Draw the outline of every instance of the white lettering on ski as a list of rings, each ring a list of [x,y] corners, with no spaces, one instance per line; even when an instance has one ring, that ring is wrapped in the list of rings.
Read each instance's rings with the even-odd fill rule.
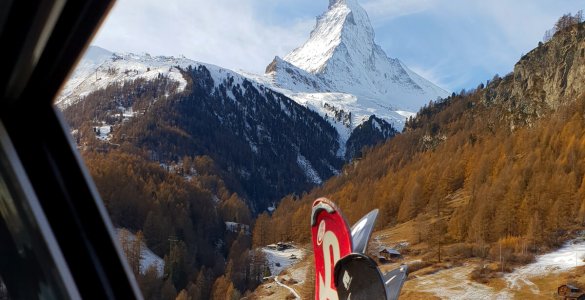
[[[319,299],[322,300],[328,299],[331,300],[338,300],[338,296],[336,291],[331,287],[334,285],[333,280],[332,268],[335,264],[340,258],[340,247],[338,239],[335,234],[331,231],[326,231],[323,235],[322,251],[323,251],[325,275],[325,280],[323,280],[322,274],[319,274]],[[321,221],[320,228],[322,224],[324,228],[324,221]]]

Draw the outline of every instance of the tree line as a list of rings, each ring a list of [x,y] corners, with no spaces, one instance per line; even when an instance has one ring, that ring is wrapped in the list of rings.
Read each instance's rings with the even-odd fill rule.
[[[122,228],[119,237],[125,255],[146,299],[175,299],[179,294],[191,299],[220,299],[237,298],[252,290],[262,281],[267,266],[264,256],[251,248],[252,237],[245,231],[233,232],[226,230],[225,221],[251,224],[251,214],[244,201],[235,194],[227,192],[220,179],[212,174],[215,167],[208,157],[184,158],[185,168],[177,168],[172,171],[139,155],[116,150],[104,152],[84,151],[82,154],[115,227]],[[165,260],[164,273],[162,278],[154,266],[140,273],[141,250],[146,246]],[[134,238],[129,238],[129,232],[134,233]],[[193,176],[187,178],[185,174]]]
[[[579,10],[574,16],[570,13],[565,14],[558,19],[553,28],[546,31],[543,38],[543,42],[548,42],[556,33],[561,31],[574,25],[581,23],[585,20],[583,14],[583,10]]]
[[[325,196],[338,203],[351,223],[374,208],[380,209],[378,228],[386,228],[409,222],[424,224],[433,229],[421,233],[416,243],[426,243],[434,258],[440,260],[441,246],[448,245],[460,255],[496,259],[501,248],[509,261],[525,262],[535,254],[559,245],[585,225],[585,95],[549,100],[555,104],[548,105],[536,90],[527,90],[511,97],[513,87],[517,92],[520,78],[512,73],[501,78],[497,76],[487,84],[470,91],[464,91],[423,107],[415,118],[408,120],[404,132],[383,145],[366,150],[363,159],[346,165],[340,175],[333,177],[324,184],[299,198],[291,196],[284,198],[272,216],[260,215],[256,222],[253,241],[257,245],[283,240],[310,241],[309,216],[311,202],[316,198]],[[539,55],[538,51],[530,55]]]

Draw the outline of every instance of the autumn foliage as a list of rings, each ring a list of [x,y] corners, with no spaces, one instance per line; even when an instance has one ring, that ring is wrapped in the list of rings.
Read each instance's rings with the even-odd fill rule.
[[[228,192],[223,183],[214,173],[213,161],[206,157],[184,158],[181,166],[166,167],[149,161],[137,151],[133,153],[116,150],[104,152],[84,151],[83,156],[97,186],[115,227],[120,228],[119,238],[122,249],[146,299],[174,299],[177,295],[191,299],[224,299],[238,296],[249,290],[253,290],[262,279],[266,264],[264,257],[260,253],[251,250],[252,237],[245,231],[233,232],[226,229],[225,222],[237,222],[247,226],[251,224],[250,212],[244,201],[235,194]],[[166,262],[162,276],[153,267],[140,273],[141,250],[145,245]],[[136,233],[134,238],[129,238],[129,232]],[[197,176],[185,177],[196,172]]]
[[[432,102],[421,109],[416,117],[408,120],[404,132],[383,145],[366,151],[364,157],[345,166],[342,173],[299,199],[285,198],[271,218],[261,216],[256,224],[254,241],[259,244],[284,239],[308,241],[310,204],[312,200],[324,196],[338,203],[351,223],[372,209],[380,209],[378,228],[385,228],[416,219],[419,215],[434,216],[425,224],[430,225],[427,231],[440,230],[434,234],[421,235],[422,241],[430,244],[457,243],[468,245],[472,256],[494,256],[492,246],[501,244],[514,255],[513,259],[521,261],[523,253],[536,253],[564,241],[571,230],[583,228],[585,221],[585,95],[555,99],[555,105],[548,105],[542,98],[531,99],[533,90],[525,93],[522,99],[504,97],[515,85],[515,75],[511,74],[501,78],[497,76],[490,82],[471,91],[463,91],[439,102]],[[445,222],[445,226],[435,226],[438,221]],[[267,223],[272,230],[263,229]],[[441,241],[435,241],[437,236],[442,236]]]

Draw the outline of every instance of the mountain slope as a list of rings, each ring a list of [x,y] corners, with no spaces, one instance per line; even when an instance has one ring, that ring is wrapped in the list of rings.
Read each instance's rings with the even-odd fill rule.
[[[255,211],[262,211],[286,194],[303,192],[337,173],[344,161],[339,155],[339,137],[334,128],[316,113],[300,105],[281,94],[229,70],[184,59],[130,55],[112,54],[108,59],[98,55],[98,60],[82,61],[86,67],[92,63],[99,65],[98,71],[77,73],[84,80],[79,80],[74,76],[72,82],[78,86],[69,93],[63,95],[59,102],[79,144],[84,149],[102,151],[113,148],[125,148],[148,153],[149,159],[168,165],[182,163],[185,157],[209,156],[221,170],[220,175],[231,190],[248,200],[248,205]]]
[[[384,228],[407,222],[411,224],[431,224],[432,233],[421,232],[411,243],[420,243],[429,248],[429,255],[436,255],[436,245],[461,243],[455,255],[468,255],[491,259],[499,241],[527,245],[509,250],[509,261],[522,261],[527,255],[557,245],[569,236],[567,232],[584,227],[585,213],[585,84],[585,22],[559,31],[553,39],[530,52],[517,63],[513,72],[501,78],[495,77],[487,86],[425,106],[412,121],[407,122],[404,133],[365,154],[360,161],[346,166],[341,175],[333,178],[311,192],[301,201],[284,203],[274,212],[271,227],[277,240],[282,233],[290,240],[309,240],[305,231],[279,230],[279,223],[290,224],[305,222],[300,228],[308,227],[307,220],[294,218],[303,211],[310,211],[311,200],[325,196],[337,202],[352,222],[373,208],[380,209],[380,222]]]
[[[307,42],[302,46],[294,50],[283,59],[277,57],[267,68],[265,76],[240,72],[237,77],[243,77],[259,86],[263,86],[283,95],[316,112],[337,130],[339,147],[336,154],[340,157],[350,160],[365,145],[355,144],[355,136],[350,155],[346,153],[347,144],[355,129],[375,115],[381,124],[391,126],[398,131],[402,130],[406,118],[412,116],[413,112],[431,100],[446,97],[448,93],[410,70],[400,60],[388,58],[380,46],[374,42],[374,32],[366,12],[355,0],[330,1],[329,9],[318,18],[316,26]],[[222,68],[193,61],[185,58],[113,53],[92,45],[57,100],[57,105],[63,109],[92,92],[114,83],[119,84],[126,80],[149,79],[165,76],[178,83],[177,92],[183,91],[187,84],[180,71],[190,65],[204,65],[220,82],[229,74],[237,73]],[[393,137],[385,131],[378,131],[370,145]]]
[[[64,110],[79,143],[83,145],[93,138],[90,129],[102,145],[96,145],[92,140],[92,150],[127,144],[147,152],[150,159],[166,164],[179,163],[183,157],[210,156],[220,167],[231,190],[243,194],[254,211],[261,211],[288,193],[301,193],[338,173],[343,162],[360,156],[363,146],[372,146],[395,136],[409,113],[430,100],[446,95],[444,91],[415,74],[396,59],[389,59],[379,46],[374,43],[374,33],[366,13],[354,0],[331,2],[328,11],[320,17],[309,41],[283,59],[276,58],[267,69],[267,76],[241,73],[179,57],[151,56],[147,54],[115,53],[91,46],[56,101],[57,106]],[[308,66],[320,66],[317,70]]]
[[[55,102],[58,107],[64,108],[80,100],[85,96],[94,91],[105,88],[114,83],[121,83],[128,80],[134,80],[139,78],[146,79],[154,79],[160,76],[165,76],[178,83],[178,91],[184,90],[186,83],[180,71],[177,67],[186,67],[189,65],[196,65],[197,63],[191,60],[184,58],[167,57],[161,56],[153,57],[148,54],[140,55],[129,53],[124,54],[111,52],[97,46],[90,46],[61,91]],[[219,68],[210,65],[210,69],[219,70]]]

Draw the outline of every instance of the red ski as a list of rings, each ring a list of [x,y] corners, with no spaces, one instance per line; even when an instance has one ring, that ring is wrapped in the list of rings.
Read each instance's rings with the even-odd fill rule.
[[[313,203],[311,219],[312,240],[315,258],[315,300],[337,300],[338,296],[334,280],[334,268],[336,263],[342,258],[348,255],[352,252],[352,236],[347,221],[335,204],[326,198],[319,198]]]

